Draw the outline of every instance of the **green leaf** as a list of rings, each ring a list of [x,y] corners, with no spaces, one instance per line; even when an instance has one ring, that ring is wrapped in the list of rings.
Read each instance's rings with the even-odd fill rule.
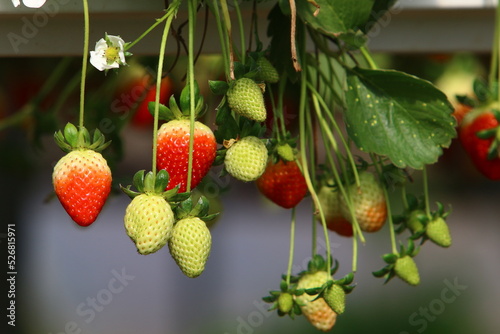
[[[369,19],[375,0],[315,0],[319,8],[315,6],[313,1],[302,0],[296,1],[297,13],[302,20],[316,30],[326,35],[336,37],[341,34],[351,31],[355,31],[364,26]]]
[[[453,108],[444,94],[429,82],[408,74],[391,70],[369,70],[356,68],[348,71],[346,101],[347,109],[345,113],[345,119],[349,136],[362,151],[373,153],[387,157],[399,168],[409,167],[420,169],[425,165],[435,163],[442,152],[442,148],[450,145],[452,138],[456,137],[455,121],[452,115]]]
[[[239,131],[239,127],[231,112],[231,110],[226,102],[222,107],[218,109],[216,117],[216,125],[218,126],[214,133],[218,143],[222,144],[224,140],[234,139],[238,137]]]

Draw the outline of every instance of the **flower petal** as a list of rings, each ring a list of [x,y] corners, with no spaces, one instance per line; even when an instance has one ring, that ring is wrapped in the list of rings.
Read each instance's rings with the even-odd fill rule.
[[[32,8],[39,8],[45,4],[46,0],[23,0],[23,4],[27,7]],[[19,2],[18,0],[17,2]],[[14,0],[13,1],[14,3]]]
[[[18,7],[20,4],[20,0],[12,0],[14,7]]]

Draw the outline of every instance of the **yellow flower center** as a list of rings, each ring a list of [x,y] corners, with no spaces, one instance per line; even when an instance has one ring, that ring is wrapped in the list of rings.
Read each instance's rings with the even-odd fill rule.
[[[119,59],[119,54],[120,48],[118,47],[108,47],[105,52],[105,56],[107,60],[107,61],[112,63],[118,61]]]

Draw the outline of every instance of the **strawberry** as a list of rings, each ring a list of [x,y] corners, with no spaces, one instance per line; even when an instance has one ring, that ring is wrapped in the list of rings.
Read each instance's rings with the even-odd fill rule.
[[[300,306],[303,313],[311,324],[316,328],[325,332],[330,330],[334,325],[336,321],[337,315],[322,297],[314,300],[318,295],[309,295],[305,293],[295,297],[297,302]],[[313,273],[306,273],[300,277],[297,285],[297,289],[302,289],[319,288],[332,277],[325,271],[317,271]]]
[[[351,237],[353,234],[352,224],[346,219],[342,215],[340,211],[340,195],[337,189],[326,184],[320,188],[320,190],[318,193],[318,198],[325,217],[327,228],[333,231],[342,236]],[[320,220],[319,214],[315,219]]]
[[[109,143],[104,143],[104,138],[98,129],[94,134],[94,143],[90,144],[90,137],[88,132],[84,127],[79,130],[69,122],[64,129],[64,134],[60,131],[55,134],[55,139],[58,144],[67,154],[58,161],[53,170],[52,179],[55,192],[61,204],[73,220],[80,226],[88,226],[94,222],[101,211],[111,190],[111,184],[112,180],[111,171],[106,161],[98,151],[104,149]]]
[[[380,230],[386,221],[387,215],[387,209],[385,195],[381,184],[376,179],[374,174],[366,171],[359,172],[360,187],[358,188],[355,183],[347,187],[347,192],[348,194],[353,206],[354,213],[361,230],[368,232],[374,232]],[[341,197],[340,202],[340,209],[343,217],[345,217],[352,222],[352,217],[347,204],[345,198]]]
[[[141,127],[149,126],[153,124],[154,119],[148,109],[149,102],[155,101],[156,95],[156,84],[150,84],[151,78],[146,78],[137,83],[138,86],[134,86],[137,91],[141,90],[140,95],[134,103],[139,103],[137,107],[136,111],[132,119],[132,124],[136,126]],[[172,81],[169,76],[162,79],[160,90],[160,103],[165,103],[172,94]],[[141,87],[142,84],[142,89],[136,87]]]
[[[426,234],[428,238],[436,244],[442,247],[447,247],[451,246],[452,241],[448,226],[445,220],[441,217],[436,217],[430,221],[427,225],[426,230]]]
[[[170,180],[166,189],[171,189],[179,185],[179,192],[185,192],[187,188],[189,148],[190,128],[190,121],[186,119],[170,120],[161,126],[158,132],[157,139],[157,152],[156,156],[158,169],[164,169],[170,174]],[[211,129],[207,126],[200,122],[196,121],[194,125],[193,166],[192,164],[192,170],[191,189],[195,188],[209,171],[215,159],[217,146],[215,137]]]
[[[231,82],[231,83],[226,95],[229,106],[232,110],[238,114],[251,120],[254,120],[258,122],[263,122],[266,118],[266,111],[263,94],[261,89],[257,83],[251,79],[247,78],[242,78]]]
[[[271,63],[268,59],[263,56],[260,56],[256,62],[256,64],[258,67],[258,71],[257,78],[259,81],[263,81],[269,83],[277,83],[279,80],[279,75],[276,69]]]
[[[408,255],[404,255],[404,256],[397,259],[395,263],[394,270],[395,274],[400,278],[409,284],[414,286],[420,284],[420,278],[419,274],[418,269],[412,257]]]
[[[185,275],[191,278],[197,277],[204,271],[206,262],[210,253],[211,243],[211,237],[210,232],[204,221],[197,217],[188,217],[177,222],[174,226],[171,237],[169,241],[169,245],[170,253],[181,270]]]
[[[343,313],[345,309],[345,304],[346,294],[343,288],[340,285],[334,284],[332,286],[328,287],[323,295],[323,297],[326,302],[335,313],[339,315]]]
[[[155,176],[151,171],[145,175],[143,170],[136,173],[133,179],[134,184],[138,191],[131,191],[130,186],[121,188],[132,200],[127,207],[124,217],[124,226],[127,234],[135,244],[138,252],[143,255],[154,253],[161,249],[168,241],[172,232],[174,221],[174,214],[169,201],[175,201],[176,198],[183,199],[190,194],[177,194],[177,189],[165,191],[166,186],[169,181],[168,173],[162,169]]]
[[[141,194],[134,198],[131,203],[127,206],[124,218],[124,223],[127,234],[132,240],[136,244],[137,250],[140,254],[145,255],[156,252],[164,246],[167,242],[172,230],[174,222],[174,215],[170,205],[161,195],[155,194]]]
[[[265,171],[268,157],[268,152],[265,144],[258,138],[254,136],[247,136],[233,143],[227,150],[224,160],[225,168],[230,175],[241,181],[248,182],[257,180]]]
[[[307,193],[307,185],[304,177],[295,160],[286,162],[280,159],[275,163],[271,158],[264,172],[256,181],[256,184],[260,192],[274,203],[286,209],[295,207],[304,197]]]
[[[477,109],[470,112],[465,116],[459,129],[459,139],[463,147],[478,171],[491,180],[500,180],[500,159],[498,153],[498,141],[496,134],[498,130],[499,124],[498,118],[500,118],[497,112],[494,112],[488,109]]]
[[[293,296],[288,292],[283,292],[279,295],[278,300],[278,310],[283,314],[287,314],[292,310],[294,303]]]

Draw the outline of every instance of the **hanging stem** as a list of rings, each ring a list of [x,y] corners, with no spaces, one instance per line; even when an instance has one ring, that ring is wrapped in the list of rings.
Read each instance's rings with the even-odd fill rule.
[[[124,51],[126,51],[130,49],[134,46],[146,36],[154,29],[159,25],[162,23],[171,16],[171,14],[167,9],[167,11],[164,16],[163,16],[159,19],[157,19],[153,25],[152,25],[137,38],[137,39],[132,42],[128,43],[124,46]]]
[[[190,129],[188,161],[188,165],[187,186],[186,190],[188,193],[191,189],[192,175],[193,155],[194,141],[195,119],[195,96],[194,73],[194,39],[196,15],[196,0],[189,0],[188,3],[189,28],[188,47],[188,78],[190,101]]]
[[[167,10],[168,17],[167,17],[162,37],[160,48],[158,65],[158,69],[156,81],[156,88],[155,103],[154,114],[153,137],[153,142],[152,165],[152,172],[154,176],[156,176],[157,166],[156,158],[157,150],[157,138],[159,118],[159,112],[160,96],[161,84],[163,76],[163,69],[165,54],[166,45],[171,24],[173,19],[176,14],[181,1],[177,0],[170,5]]]
[[[296,43],[296,9],[295,0],[289,0],[290,9],[291,13],[291,30],[290,34],[291,50],[291,57],[294,68],[297,72],[301,71],[301,67],[299,62],[298,61]]]
[[[367,46],[362,46],[360,49],[362,55],[367,62],[371,69],[376,69],[378,68],[370,53],[366,47]]]
[[[294,206],[292,209],[291,215],[292,215],[291,221],[290,232],[290,241],[289,258],[287,271],[286,282],[289,287],[290,285],[290,279],[292,272],[293,263],[294,249],[295,232],[296,218],[296,211]]]
[[[389,199],[389,195],[386,187],[382,186],[386,203],[388,214],[388,222],[389,226],[390,236],[392,251],[394,254],[398,254],[396,239],[393,220],[392,217],[392,213]],[[370,156],[372,160],[379,178],[382,176],[382,169],[380,160],[372,153],[370,153]]]
[[[422,170],[423,186],[424,196],[425,208],[425,212],[427,216],[427,217],[431,218],[430,203],[429,197],[428,182],[428,177],[426,167],[424,166]]]
[[[85,109],[84,111],[85,89],[85,84],[86,78],[89,49],[89,13],[88,2],[87,0],[83,0],[84,27],[84,44],[83,51],[82,68],[80,86],[80,99],[79,122],[79,128],[82,129],[84,125],[84,117]]]
[[[221,43],[221,49],[224,62],[224,66],[226,75],[226,79],[229,79],[230,67],[231,67],[230,62],[230,56],[228,51],[230,42],[228,40],[227,34],[224,33],[224,21],[221,19],[218,5],[216,0],[212,0],[212,10],[214,14],[217,25],[219,36]]]
[[[491,88],[495,82],[500,76],[499,56],[500,50],[499,51],[500,44],[499,40],[500,36],[500,4],[497,4],[495,15],[495,26],[493,42],[492,49],[492,53],[490,66],[489,77],[489,87]]]
[[[234,0],[234,6],[236,13],[237,18],[240,37],[241,59],[240,59],[242,64],[244,65],[246,61],[245,43],[244,28],[243,21],[240,9],[238,2],[238,0]]]
[[[227,33],[228,40],[229,40],[228,44],[229,50],[229,76],[231,80],[235,80],[234,71],[234,55],[232,37],[232,30],[231,23],[228,6],[226,0],[220,0],[221,8]]]

